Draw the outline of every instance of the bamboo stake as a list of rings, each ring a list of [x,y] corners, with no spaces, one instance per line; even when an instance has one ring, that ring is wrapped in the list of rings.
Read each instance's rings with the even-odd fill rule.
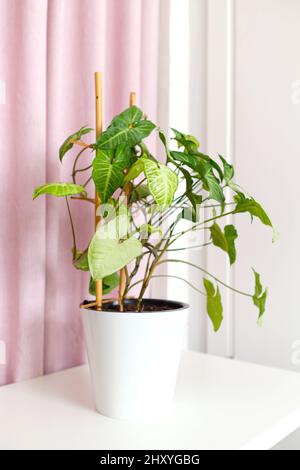
[[[125,291],[126,285],[126,269],[125,267],[120,270],[119,291],[119,298],[120,312],[124,311],[122,300]],[[130,106],[134,106],[136,103],[136,93],[131,91],[130,95],[129,104]],[[125,197],[128,198],[130,192],[131,186],[129,182],[124,189]]]
[[[103,114],[102,109],[103,105],[102,90],[102,74],[99,72],[95,72],[95,104],[96,110],[95,108],[96,114],[96,139],[102,134],[103,122]],[[102,304],[102,297],[103,293],[102,286],[102,280],[96,280],[95,284],[96,298],[96,308],[101,310]],[[95,231],[97,228],[97,226],[100,221],[100,216],[96,214],[100,205],[100,199],[96,190],[95,193]]]

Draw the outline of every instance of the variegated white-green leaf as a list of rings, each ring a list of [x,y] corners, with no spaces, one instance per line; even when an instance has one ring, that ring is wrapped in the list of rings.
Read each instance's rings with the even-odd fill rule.
[[[143,247],[140,241],[133,236],[123,240],[120,236],[124,236],[123,223],[117,216],[116,218],[108,223],[103,225],[97,230],[90,243],[88,251],[88,262],[91,274],[94,280],[101,279],[119,270],[134,259],[142,254]]]
[[[36,188],[34,191],[33,196],[33,200],[42,194],[49,194],[58,197],[68,196],[83,193],[85,192],[85,190],[82,186],[70,183],[64,183],[60,182],[56,183],[49,183]]]
[[[178,186],[178,177],[170,168],[165,165],[161,164],[149,159],[142,159],[144,166],[144,173],[147,179],[149,190],[158,205],[163,209],[167,208],[172,202],[176,191]]]
[[[113,149],[120,145],[125,143],[129,146],[133,146],[148,136],[156,126],[150,120],[142,119],[143,113],[137,106],[131,106],[113,119],[110,125],[97,141],[97,148],[108,149]]]
[[[122,167],[117,163],[112,163],[112,156],[109,151],[104,151],[97,149],[96,156],[93,161],[93,167],[92,176],[98,193],[102,202],[105,203],[120,186],[122,186],[124,176],[123,174]]]

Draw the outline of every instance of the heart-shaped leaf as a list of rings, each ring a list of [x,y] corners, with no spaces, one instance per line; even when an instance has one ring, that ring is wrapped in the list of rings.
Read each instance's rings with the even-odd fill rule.
[[[262,316],[263,315],[265,311],[265,307],[267,296],[267,288],[263,289],[260,279],[260,275],[252,268],[254,273],[255,279],[255,287],[253,297],[252,297],[254,305],[258,308],[259,312],[258,321],[260,321]]]
[[[60,183],[49,183],[36,188],[34,191],[33,196],[33,200],[42,194],[49,194],[58,197],[68,196],[83,193],[85,193],[85,189],[82,186],[70,183],[64,183],[58,182]]]
[[[206,292],[207,298],[206,306],[208,315],[213,323],[214,331],[218,331],[222,322],[223,318],[223,309],[221,300],[221,296],[219,291],[219,287],[215,288],[214,284],[206,278],[203,278],[203,281]]]
[[[251,218],[256,217],[265,225],[270,226],[273,230],[273,241],[275,241],[277,234],[275,229],[269,217],[265,211],[259,203],[252,198],[246,198],[243,193],[238,193],[234,198],[237,204],[235,208],[234,213],[248,212],[250,214]]]
[[[141,254],[143,248],[141,242],[133,236],[124,239],[125,232],[124,225],[124,221],[119,220],[120,216],[103,225],[97,230],[90,243],[88,251],[88,261],[91,274],[94,280],[101,279],[119,270]]]

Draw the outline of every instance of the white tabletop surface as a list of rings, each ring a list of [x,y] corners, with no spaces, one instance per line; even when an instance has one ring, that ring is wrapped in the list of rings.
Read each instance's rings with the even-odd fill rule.
[[[209,449],[269,449],[300,426],[300,374],[192,352],[183,352],[172,415],[156,424],[132,423],[110,419],[102,416],[94,410],[88,367],[82,366],[24,382],[0,387],[0,449],[180,449],[184,450]]]

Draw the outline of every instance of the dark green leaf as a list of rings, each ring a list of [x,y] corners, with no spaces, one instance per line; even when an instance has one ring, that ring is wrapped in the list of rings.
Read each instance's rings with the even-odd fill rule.
[[[222,203],[225,199],[222,187],[220,185],[218,180],[214,175],[212,172],[208,172],[204,178],[204,180],[207,185],[209,192],[210,198],[217,201]]]
[[[172,130],[174,134],[174,140],[176,140],[178,145],[178,148],[183,147],[184,147],[187,152],[192,152],[197,151],[200,145],[199,141],[193,136],[191,135],[184,134],[180,132],[173,128]]]
[[[253,297],[252,297],[254,305],[258,308],[259,312],[258,321],[260,320],[265,311],[265,307],[267,296],[267,288],[263,289],[260,279],[260,275],[252,268],[254,273],[255,279],[255,287]]]
[[[94,130],[85,126],[78,131],[71,135],[64,141],[59,150],[59,158],[61,162],[63,158],[67,151],[68,151],[72,148],[74,144],[70,141],[76,141],[80,140],[82,136]]]
[[[96,144],[97,148],[106,149],[113,149],[120,145],[125,143],[130,148],[148,136],[156,126],[150,121],[142,118],[143,114],[141,110],[135,106],[131,106],[113,119],[110,125],[107,129],[98,139]]]
[[[223,156],[219,154],[219,158],[220,158],[223,164],[224,172],[223,176],[224,180],[226,183],[227,184],[233,179],[234,175],[234,170],[233,166],[228,163]]]
[[[141,184],[132,190],[130,197],[130,202],[133,203],[147,198],[150,194],[150,192],[148,186],[145,184]]]
[[[102,279],[102,284],[103,294],[105,295],[109,293],[119,285],[119,277],[118,273],[114,273]],[[93,296],[97,295],[96,294],[95,287],[95,282],[92,277],[90,277],[89,288],[89,293]]]
[[[223,309],[221,300],[221,296],[219,291],[219,287],[215,288],[212,282],[205,278],[203,278],[203,281],[207,296],[207,300],[206,305],[208,315],[213,323],[214,331],[218,331],[222,322],[223,318]]]
[[[33,199],[37,198],[39,195],[44,194],[49,194],[58,197],[68,196],[83,193],[85,193],[85,189],[82,186],[70,183],[50,183],[37,187],[34,191],[33,195]]]

